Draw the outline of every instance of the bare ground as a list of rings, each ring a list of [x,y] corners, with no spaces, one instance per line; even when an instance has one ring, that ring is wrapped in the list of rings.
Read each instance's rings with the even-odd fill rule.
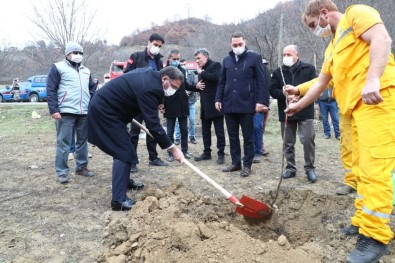
[[[66,186],[59,185],[56,181],[54,169],[55,138],[54,131],[32,134],[26,133],[18,137],[19,143],[11,136],[0,136],[2,150],[0,162],[1,167],[0,174],[0,262],[201,262],[343,262],[355,245],[355,239],[342,237],[338,232],[339,228],[348,224],[353,211],[353,196],[336,196],[333,190],[342,183],[342,171],[338,153],[338,140],[323,140],[321,124],[317,122],[317,154],[316,161],[318,182],[310,185],[303,171],[302,150],[297,146],[298,177],[283,181],[276,204],[277,210],[271,219],[265,222],[250,222],[234,212],[234,205],[223,198],[221,194],[185,165],[172,162],[167,168],[149,167],[144,140],[140,140],[139,153],[140,159],[139,172],[132,177],[146,184],[146,189],[138,192],[132,191],[127,194],[139,201],[130,212],[114,212],[110,210],[112,158],[95,148],[89,149],[93,156],[88,166],[97,173],[94,178],[85,178],[71,173],[71,182]],[[253,164],[253,172],[249,178],[241,178],[238,173],[222,173],[215,159],[202,162],[190,161],[237,197],[245,195],[267,203],[271,202],[281,174],[281,143],[277,119],[274,112],[268,126],[265,141],[270,154],[262,159],[261,164]],[[202,141],[199,135],[197,145],[190,144],[190,152],[196,156],[202,152]],[[395,263],[395,248],[392,244],[391,254],[383,257],[382,262]],[[47,118],[46,109],[38,113]],[[166,158],[165,151],[160,151],[161,159]],[[226,164],[230,163],[230,156],[226,154]],[[391,226],[395,229],[393,216]]]

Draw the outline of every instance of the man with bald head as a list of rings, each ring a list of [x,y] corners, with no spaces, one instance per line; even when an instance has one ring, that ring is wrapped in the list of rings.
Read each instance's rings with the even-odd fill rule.
[[[315,157],[315,134],[313,121],[314,119],[314,102],[307,107],[292,117],[288,117],[286,130],[285,128],[286,118],[284,111],[287,108],[286,97],[283,92],[283,86],[287,85],[291,85],[295,86],[315,78],[316,76],[316,70],[313,65],[303,62],[299,58],[299,54],[298,47],[294,45],[289,45],[284,48],[283,53],[283,65],[274,71],[272,76],[270,88],[270,95],[278,101],[278,108],[279,120],[281,123],[281,132],[284,137],[284,152],[287,163],[285,173],[282,175],[285,180],[296,176],[295,146],[296,138],[296,133],[298,130],[299,139],[303,146],[305,163],[304,168],[308,180],[313,183],[317,180],[314,165]],[[289,99],[297,100],[300,98],[290,96]],[[285,84],[282,76],[284,76]]]

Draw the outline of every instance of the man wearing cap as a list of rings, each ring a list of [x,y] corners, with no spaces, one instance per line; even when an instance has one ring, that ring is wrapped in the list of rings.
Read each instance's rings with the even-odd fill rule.
[[[56,122],[56,128],[57,132],[56,141],[56,149],[55,166],[58,182],[66,185],[69,181],[68,155],[73,137],[72,135],[74,129],[77,138],[76,143],[75,155],[76,167],[76,174],[89,177],[95,176],[87,167],[88,163],[87,128],[86,123],[89,102],[96,86],[91,77],[90,70],[84,66],[81,62],[83,58],[83,48],[77,42],[67,42],[65,50],[65,59],[52,65],[49,71],[47,81],[47,96],[49,111],[52,117]]]

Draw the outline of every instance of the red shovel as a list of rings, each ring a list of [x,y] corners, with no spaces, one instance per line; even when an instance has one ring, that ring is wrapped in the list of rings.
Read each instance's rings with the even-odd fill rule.
[[[218,190],[230,201],[237,206],[235,211],[240,214],[246,217],[257,219],[268,219],[272,215],[273,211],[272,207],[247,196],[243,195],[241,199],[239,200],[229,192],[226,190],[212,179],[191,163],[188,160],[184,159],[184,163],[188,166]],[[133,122],[146,132],[149,136],[154,137],[150,133],[147,128],[135,120],[133,118]]]

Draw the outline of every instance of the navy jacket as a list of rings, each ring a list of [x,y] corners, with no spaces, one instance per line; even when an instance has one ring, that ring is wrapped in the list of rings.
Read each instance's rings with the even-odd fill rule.
[[[150,68],[139,68],[113,79],[96,92],[91,101],[89,106],[88,123],[88,141],[97,146],[104,152],[117,159],[127,162],[136,163],[137,160],[132,160],[137,156],[126,127],[127,123],[130,123],[135,116],[141,113],[145,122],[146,126],[162,149],[170,147],[172,143],[161,125],[158,113],[158,107],[162,102],[164,98],[164,93],[160,76],[160,72],[154,71]]]
[[[315,78],[316,76],[316,71],[314,66],[310,64],[298,60],[296,64],[291,67],[286,66],[282,66],[285,81],[287,85],[289,84],[295,86],[303,83]],[[279,120],[284,123],[285,119],[285,115],[284,111],[286,108],[286,98],[283,92],[283,87],[284,85],[279,67],[273,73],[271,81],[270,91],[270,95],[278,101],[278,108]],[[314,102],[307,107],[294,115],[288,117],[288,120],[299,120],[314,119]]]
[[[266,84],[263,64],[261,55],[247,49],[244,53],[240,55],[238,60],[236,63],[235,55],[233,51],[230,52],[228,56],[224,58],[223,62],[217,91],[215,101],[217,102],[221,102],[224,113],[254,113],[255,109],[256,103],[260,103],[269,106],[269,88]]]
[[[128,59],[126,68],[124,69],[124,73],[126,73],[137,68],[149,67],[149,61],[147,48],[146,47],[143,51],[132,53],[129,59]],[[155,54],[154,59],[159,70],[163,68],[163,64],[162,57],[163,57],[160,53],[156,55]]]

